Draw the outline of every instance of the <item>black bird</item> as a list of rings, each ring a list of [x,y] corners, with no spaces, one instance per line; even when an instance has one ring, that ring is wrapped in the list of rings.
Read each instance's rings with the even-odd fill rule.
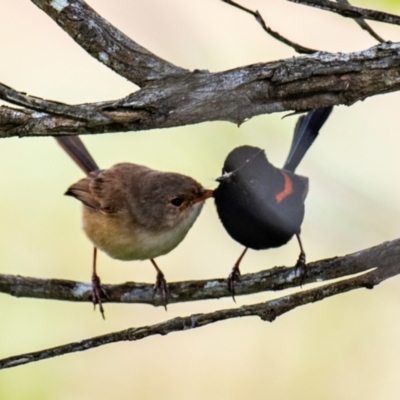
[[[264,150],[257,147],[243,146],[236,148],[229,153],[225,161],[222,174],[217,180],[220,184],[213,194],[219,218],[229,235],[245,247],[228,278],[228,288],[234,298],[235,291],[234,282],[240,278],[240,272],[239,265],[248,248],[259,250],[279,247],[285,244],[295,235],[300,247],[300,254],[296,265],[297,275],[301,283],[304,278],[306,258],[300,237],[301,226],[304,216],[304,203],[308,190],[308,179],[294,173],[301,160],[318,135],[321,128],[330,114],[333,107],[325,107],[316,109],[299,118],[296,125],[292,142],[288,157],[282,169],[274,167],[267,159]]]

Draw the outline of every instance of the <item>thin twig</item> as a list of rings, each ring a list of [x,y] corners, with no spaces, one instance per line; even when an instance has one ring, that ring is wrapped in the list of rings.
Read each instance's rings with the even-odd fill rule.
[[[379,42],[384,44],[385,40],[380,37],[367,23],[363,18],[356,18],[355,21],[362,29],[366,31]],[[347,0],[335,0],[338,2],[337,3],[350,5],[351,6],[350,2]]]
[[[363,18],[365,19],[377,21],[395,25],[400,25],[400,16],[375,10],[367,9],[366,8],[354,7],[350,5],[337,3],[329,0],[288,0],[288,1],[304,5],[313,7],[332,12],[336,13],[344,17],[355,19]]]
[[[302,46],[284,37],[277,32],[273,30],[267,26],[259,11],[253,11],[231,0],[220,0],[225,3],[233,6],[254,16],[257,21],[267,33],[279,41],[293,48],[297,52],[301,54],[311,54],[317,52],[318,50],[313,49]]]
[[[44,350],[11,357],[0,360],[0,369],[9,368],[66,354],[92,349],[106,344],[124,341],[135,341],[156,335],[164,336],[170,333],[193,329],[205,326],[212,323],[234,318],[253,316],[258,316],[264,321],[272,322],[279,316],[300,306],[319,301],[332,296],[360,288],[366,288],[371,289],[376,285],[385,280],[400,273],[400,263],[398,259],[391,266],[386,268],[378,268],[366,274],[313,289],[297,293],[262,303],[233,309],[227,309],[205,314],[196,314],[185,317],[178,317],[155,325],[133,328],[67,344]]]

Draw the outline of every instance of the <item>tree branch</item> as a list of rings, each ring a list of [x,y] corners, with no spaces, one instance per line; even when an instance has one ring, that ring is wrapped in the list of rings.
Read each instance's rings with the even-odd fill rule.
[[[152,81],[168,77],[185,75],[188,71],[172,64],[158,57],[129,38],[99,15],[82,0],[55,1],[51,0],[30,0],[47,14],[78,44],[93,57],[125,78],[141,87]]]
[[[198,71],[169,80],[154,81],[142,89],[120,100],[71,106],[66,104],[46,101],[17,92],[12,89],[0,90],[0,99],[34,109],[39,112],[0,107],[0,137],[27,136],[53,136],[59,134],[75,134],[132,131],[180,126],[208,121],[229,121],[238,124],[256,115],[290,110],[305,111],[315,108],[341,104],[349,105],[374,95],[400,90],[400,77],[398,71],[400,63],[400,43],[385,43],[364,51],[345,54],[335,54],[320,52],[312,55],[238,68],[220,73],[211,73],[207,71]]]
[[[297,52],[301,54],[311,54],[316,52],[319,50],[316,50],[302,46],[284,37],[277,32],[273,30],[267,26],[259,11],[253,11],[231,0],[220,0],[225,3],[233,6],[254,16],[256,20],[266,32],[274,38],[283,43],[293,48]]]
[[[0,98],[23,109],[0,106],[0,137],[95,133],[141,130],[186,125],[205,121],[224,120],[239,123],[255,115],[290,110],[303,110],[339,104],[352,104],[369,96],[399,90],[400,44],[387,43],[362,52],[345,54],[316,53],[311,56],[254,65],[214,74],[207,71],[195,71],[191,73],[161,59],[135,43],[99,16],[81,0],[31,0],[48,14],[80,45],[91,55],[124,77],[144,88],[121,100],[77,105],[69,105],[26,95],[4,85],[0,86]],[[0,360],[0,369],[7,368],[119,341],[135,341],[157,334],[165,335],[172,332],[195,328],[226,319],[258,315],[262,320],[269,321],[299,306],[362,287],[371,288],[386,279],[400,273],[400,239],[346,256],[319,261],[308,265],[306,282],[317,282],[372,270],[362,275],[254,305],[173,319],[156,325],[125,330],[41,351]],[[0,274],[0,291],[17,296],[76,301],[89,301],[90,284],[58,280],[43,280]],[[237,296],[268,290],[280,290],[298,285],[294,269],[282,267],[243,276],[237,287]],[[193,281],[171,284],[171,303],[199,300],[229,296],[224,278],[208,281]],[[295,2],[321,8],[355,19],[365,18],[400,25],[400,17],[385,13],[353,7],[324,0],[289,0]],[[122,285],[105,285],[112,302],[141,303],[161,305],[160,299],[152,299],[152,285],[128,283]],[[259,13],[251,12],[262,26],[267,28]]]
[[[378,41],[378,42],[383,43],[386,41],[380,37],[366,22],[364,19],[360,18],[356,18],[355,21],[362,29],[366,31],[374,38]],[[335,0],[340,4],[346,4],[351,6],[351,5],[348,0]]]
[[[346,277],[375,268],[389,268],[400,259],[400,238],[371,248],[348,255],[312,262],[307,265],[304,283],[321,282],[333,279]],[[86,283],[52,279],[41,279],[9,275],[0,275],[0,292],[14,296],[68,301],[91,302],[91,285]],[[240,282],[235,285],[236,296],[258,293],[265,291],[277,291],[299,286],[294,268],[284,267],[276,267],[253,274],[246,274],[242,276]],[[169,303],[176,303],[230,297],[227,287],[226,279],[206,280],[169,283],[170,293]],[[128,282],[120,285],[103,285],[109,296],[109,302],[118,303],[138,303],[156,306],[163,306],[163,300],[157,297],[153,298],[153,285],[149,284]]]
[[[79,121],[95,120],[100,123],[107,123],[111,120],[100,114],[91,104],[84,104],[77,106],[70,106],[56,101],[46,100],[17,91],[5,85],[0,83],[0,99],[8,102],[12,104],[27,108],[29,110],[33,110],[59,116],[75,119]],[[110,103],[97,103],[97,108],[103,104],[106,105]]]
[[[360,288],[366,288],[371,289],[383,281],[400,273],[400,263],[398,253],[396,257],[390,256],[391,261],[384,266],[376,265],[376,269],[359,276],[344,280],[317,288],[297,293],[262,303],[233,309],[227,309],[205,314],[197,314],[186,317],[179,317],[154,325],[137,328],[132,328],[60,346],[45,350],[11,357],[0,360],[0,369],[9,368],[70,353],[92,349],[106,344],[124,341],[137,341],[153,335],[165,335],[175,332],[202,327],[212,323],[234,318],[253,316],[258,316],[264,321],[272,322],[278,317],[300,306],[312,303],[339,294]],[[381,250],[383,254],[392,246],[387,242]],[[399,245],[398,241],[394,241],[395,247]]]
[[[354,7],[350,5],[341,3],[334,2],[329,0],[288,0],[288,1],[304,5],[313,7],[332,12],[336,13],[344,17],[355,19],[362,18],[396,25],[400,25],[400,16],[375,10],[365,9],[367,8]]]

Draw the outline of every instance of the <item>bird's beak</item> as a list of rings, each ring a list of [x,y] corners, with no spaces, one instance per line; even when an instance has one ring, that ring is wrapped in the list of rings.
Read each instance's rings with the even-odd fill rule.
[[[232,175],[232,172],[224,172],[221,176],[215,179],[216,181],[220,183],[228,181]]]
[[[199,197],[195,198],[193,202],[194,204],[200,202],[201,202],[213,196],[213,190],[203,189],[201,189],[201,193]]]

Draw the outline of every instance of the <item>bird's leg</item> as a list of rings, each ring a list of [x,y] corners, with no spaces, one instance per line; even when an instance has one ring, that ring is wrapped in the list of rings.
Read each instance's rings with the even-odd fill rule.
[[[228,287],[228,289],[234,301],[235,301],[235,281],[239,281],[241,275],[239,267],[242,260],[248,249],[247,247],[246,247],[234,265],[231,272],[228,277],[227,281]]]
[[[93,260],[92,275],[91,279],[92,283],[92,292],[91,296],[93,305],[95,310],[97,304],[99,305],[99,309],[104,320],[105,319],[104,310],[102,304],[102,297],[109,300],[109,296],[105,290],[101,285],[100,277],[96,274],[97,253],[97,249],[98,248],[94,247],[93,254]]]
[[[165,310],[167,310],[167,305],[169,293],[168,285],[163,273],[159,268],[154,260],[155,259],[150,259],[150,260],[157,272],[156,282],[154,286],[154,296],[157,291],[160,291],[162,297]]]
[[[295,266],[295,272],[296,276],[299,278],[300,288],[302,285],[303,281],[305,277],[306,271],[305,267],[306,265],[306,254],[305,254],[299,234],[295,234],[298,241],[300,248],[301,251]]]

